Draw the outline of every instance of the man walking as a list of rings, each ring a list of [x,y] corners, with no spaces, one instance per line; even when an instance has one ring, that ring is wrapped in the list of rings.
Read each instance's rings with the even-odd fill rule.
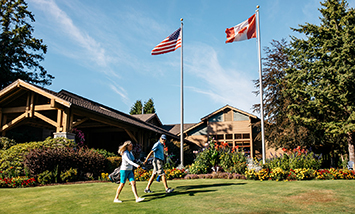
[[[166,192],[166,193],[170,193],[174,191],[174,189],[169,189],[167,183],[166,178],[163,167],[165,158],[164,155],[164,148],[166,140],[166,135],[163,134],[158,141],[154,145],[151,151],[146,158],[146,160],[142,163],[145,165],[147,161],[154,152],[153,167],[153,171],[152,175],[149,180],[146,189],[143,191],[146,193],[153,193],[150,189],[150,187],[153,182],[155,178],[155,175],[158,175],[158,180],[160,177],[163,182]]]

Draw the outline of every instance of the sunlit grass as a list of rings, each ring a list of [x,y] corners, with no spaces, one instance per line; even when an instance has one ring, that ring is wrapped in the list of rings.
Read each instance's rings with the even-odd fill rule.
[[[140,196],[147,199],[143,202],[136,204],[131,188],[127,183],[120,197],[123,203],[116,205],[113,201],[117,185],[112,183],[94,183],[48,186],[42,187],[10,189],[0,189],[0,213],[165,213],[273,213],[355,213],[355,180],[298,181],[288,182],[235,180],[213,179],[198,179],[196,180],[178,180],[168,181],[169,186],[175,189],[175,193],[165,194],[163,184],[154,182],[151,188],[155,193],[149,194],[142,193],[148,182],[137,182],[137,188]]]

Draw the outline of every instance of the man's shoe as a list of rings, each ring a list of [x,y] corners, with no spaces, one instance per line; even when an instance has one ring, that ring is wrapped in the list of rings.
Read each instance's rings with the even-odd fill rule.
[[[122,203],[122,201],[118,199],[114,199],[114,201],[112,202],[117,203]]]
[[[146,189],[145,188],[144,193],[152,193],[154,192],[149,189]]]
[[[142,201],[146,198],[140,198],[140,197],[136,199],[136,201],[137,203]]]
[[[166,193],[170,193],[174,191],[174,189],[172,189],[168,188],[167,190],[166,188]]]

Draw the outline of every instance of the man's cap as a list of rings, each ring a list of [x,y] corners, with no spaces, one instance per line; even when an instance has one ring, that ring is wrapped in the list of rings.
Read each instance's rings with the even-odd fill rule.
[[[161,139],[165,139],[166,141],[166,136],[167,135],[163,134],[161,135]]]

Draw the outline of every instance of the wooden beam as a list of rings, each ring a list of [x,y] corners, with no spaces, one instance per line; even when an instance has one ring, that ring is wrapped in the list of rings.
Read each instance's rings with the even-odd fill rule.
[[[32,93],[28,92],[30,93],[27,93],[26,107],[26,111],[29,111],[30,109],[30,94]]]
[[[0,131],[4,131],[13,126],[21,121],[26,118],[26,113],[24,113],[20,115],[8,123],[2,126]],[[6,122],[5,120],[4,122]]]
[[[29,113],[29,117],[33,117],[34,115],[34,98],[35,94],[32,92],[31,91],[31,96],[30,103],[29,108],[30,106]]]
[[[50,107],[54,108],[55,104],[55,99],[53,97],[50,102]]]
[[[49,118],[48,118],[45,116],[37,112],[34,112],[34,116],[37,117],[42,120],[50,124],[55,127],[57,127],[57,122],[54,121]]]
[[[88,119],[89,121],[89,118],[85,118],[79,121],[76,121],[72,123],[73,125],[72,126],[73,128],[76,127],[81,124],[87,121]]]
[[[21,113],[26,112],[27,108],[26,106],[22,106],[18,107],[13,107],[7,108],[3,108],[2,112],[5,113]],[[42,105],[37,105],[34,107],[34,111],[38,111],[51,110],[56,110],[56,109],[51,107],[50,104],[46,104]]]
[[[57,109],[50,106],[52,105],[48,104],[44,104],[42,105],[36,105],[34,109],[36,111],[53,110],[55,110]]]
[[[69,111],[68,113],[68,109],[64,109],[66,110],[62,111],[62,126],[63,130],[61,131],[66,132],[69,130],[68,125],[69,127],[68,115]]]
[[[131,138],[133,140],[137,143],[138,143],[137,139],[135,137],[128,129],[124,129]]]
[[[56,132],[59,132],[63,130],[61,130],[62,122],[62,110],[58,109],[57,112],[57,119],[56,128]]]
[[[82,116],[87,117],[92,120],[105,124],[116,127],[123,128],[127,128],[137,130],[139,130],[131,126],[127,125],[124,124],[124,122],[120,122],[116,121],[113,120],[103,116],[99,116],[95,114],[89,113],[85,112],[87,111],[83,111],[76,109],[71,109],[73,110],[73,114]]]
[[[28,90],[30,90],[37,93],[50,99],[55,99],[56,102],[60,104],[65,106],[66,107],[70,107],[71,105],[71,103],[60,98],[41,89],[26,82],[21,80],[19,80],[18,84],[20,88],[24,88]]]
[[[70,109],[70,114],[69,118],[70,116],[69,121],[69,132],[72,132],[73,126],[73,122],[74,116],[71,110]]]

